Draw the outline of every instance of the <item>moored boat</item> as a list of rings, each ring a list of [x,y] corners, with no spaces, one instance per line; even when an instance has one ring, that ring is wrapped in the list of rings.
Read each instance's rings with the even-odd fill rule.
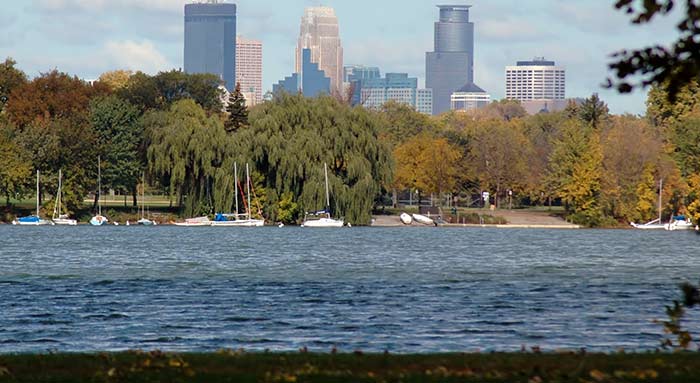
[[[173,222],[173,225],[183,227],[202,227],[211,226],[212,221],[207,217],[203,216],[204,217],[189,218],[184,221],[186,222]]]
[[[40,194],[39,185],[40,173],[38,169],[36,172],[36,214],[31,216],[21,217],[18,218],[12,222],[13,225],[26,226],[36,226],[53,225],[53,222],[40,218],[39,195]]]
[[[330,203],[328,179],[327,163],[324,163],[325,188],[326,194],[326,209],[311,213],[306,213],[302,227],[319,228],[335,228],[344,226],[344,219],[333,219],[329,210],[330,208]]]

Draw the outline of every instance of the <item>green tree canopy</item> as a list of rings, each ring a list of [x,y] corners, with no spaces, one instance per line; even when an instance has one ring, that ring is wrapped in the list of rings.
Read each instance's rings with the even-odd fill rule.
[[[274,100],[252,110],[250,117],[251,127],[235,133],[232,137],[235,144],[236,157],[240,163],[249,162],[263,176],[268,202],[267,217],[275,221],[278,209],[288,210],[292,201],[298,203],[302,212],[320,209],[325,206],[324,163],[328,164],[331,201],[331,207],[336,215],[345,217],[346,221],[355,224],[369,224],[375,199],[391,182],[392,164],[390,153],[386,146],[379,141],[380,125],[371,113],[361,108],[351,108],[330,97],[324,97],[311,99],[300,96],[280,95]],[[292,193],[294,199],[290,202],[285,193]]]
[[[25,73],[15,67],[16,63],[17,62],[8,57],[4,63],[0,63],[0,113],[3,111],[5,106],[9,100],[11,92],[16,88],[27,83],[27,77]]]
[[[229,115],[225,125],[227,132],[234,132],[244,127],[248,126],[249,122],[248,117],[248,109],[246,105],[246,101],[241,91],[240,83],[237,83],[234,91],[229,95],[227,108],[227,112]]]

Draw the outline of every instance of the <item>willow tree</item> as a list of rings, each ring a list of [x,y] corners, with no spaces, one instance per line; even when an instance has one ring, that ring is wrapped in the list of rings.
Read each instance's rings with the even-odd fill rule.
[[[147,139],[150,143],[147,154],[150,171],[169,187],[170,194],[178,196],[183,213],[189,216],[212,213],[216,211],[228,211],[233,196],[221,196],[232,189],[231,177],[222,178],[220,173],[232,173],[232,169],[222,169],[227,151],[231,149],[227,142],[227,136],[219,116],[208,116],[203,109],[192,100],[183,100],[174,103],[168,112],[150,112],[145,115],[142,122],[146,130]]]
[[[266,213],[268,219],[276,220],[281,203],[289,205],[292,201],[299,205],[299,212],[316,210],[325,208],[324,163],[328,164],[331,201],[330,208],[337,216],[344,216],[347,222],[358,224],[369,224],[375,199],[391,181],[392,164],[390,151],[378,140],[380,124],[376,117],[362,108],[351,108],[329,97],[311,99],[300,96],[280,95],[274,100],[251,111],[249,128],[237,131],[232,137],[236,148],[236,158],[239,163],[250,162],[255,171],[263,175],[267,202]],[[290,202],[287,193],[293,196]]]

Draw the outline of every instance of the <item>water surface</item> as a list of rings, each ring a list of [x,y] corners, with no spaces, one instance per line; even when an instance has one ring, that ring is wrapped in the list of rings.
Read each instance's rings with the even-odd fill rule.
[[[182,351],[208,351],[225,348],[284,351],[305,347],[323,352],[331,349],[404,352],[519,350],[521,345],[606,351],[621,349],[646,350],[658,347],[663,332],[653,319],[663,319],[664,305],[679,297],[677,285],[682,281],[700,281],[700,238],[693,233],[614,230],[581,230],[577,231],[417,228],[363,228],[325,229],[277,228],[77,227],[0,227],[0,353],[19,352],[123,350],[137,348]],[[700,329],[700,315],[691,312],[689,326]]]

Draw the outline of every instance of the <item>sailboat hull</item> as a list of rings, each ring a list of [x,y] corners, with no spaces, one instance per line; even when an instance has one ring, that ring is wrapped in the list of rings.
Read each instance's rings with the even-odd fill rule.
[[[66,226],[77,226],[77,220],[72,219],[60,218],[58,219],[54,219],[53,221],[55,225]]]
[[[302,226],[312,228],[338,228],[344,226],[344,220],[337,220],[330,218],[319,218],[321,219],[305,221]]]

